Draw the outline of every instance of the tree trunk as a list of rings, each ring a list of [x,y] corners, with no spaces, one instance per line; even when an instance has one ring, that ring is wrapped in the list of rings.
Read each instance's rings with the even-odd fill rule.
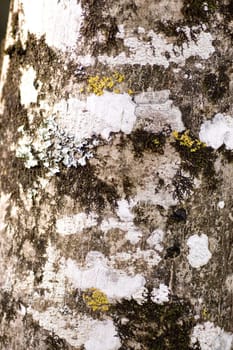
[[[3,350],[55,349],[116,350],[188,350],[232,350],[233,298],[232,246],[233,236],[232,193],[233,159],[232,37],[231,33],[233,1],[141,0],[59,0],[13,0],[11,6],[1,76],[1,118],[0,131],[1,163],[0,232],[1,285],[0,308],[1,317],[0,346]]]

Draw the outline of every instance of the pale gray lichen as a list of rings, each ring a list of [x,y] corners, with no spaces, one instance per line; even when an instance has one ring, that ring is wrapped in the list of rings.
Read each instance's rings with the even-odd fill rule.
[[[38,127],[35,126],[26,131],[24,125],[19,127],[18,131],[21,135],[18,141],[16,149],[16,157],[24,160],[24,164],[26,168],[30,168],[38,166],[42,166],[48,170],[48,174],[52,175],[60,171],[60,165],[62,164],[67,167],[82,165],[82,166],[86,164],[86,160],[92,157],[91,149],[99,143],[95,138],[79,143],[75,142],[74,137],[67,135],[64,131],[60,130],[52,115],[47,120],[42,122]]]

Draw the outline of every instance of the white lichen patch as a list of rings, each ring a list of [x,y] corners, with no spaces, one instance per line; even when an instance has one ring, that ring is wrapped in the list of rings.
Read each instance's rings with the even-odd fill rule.
[[[56,221],[56,229],[59,234],[63,236],[64,236],[72,234],[81,233],[84,229],[89,228],[90,228],[97,225],[97,216],[93,213],[85,214],[87,213],[81,213],[71,216],[66,216],[61,218]]]
[[[54,110],[57,114],[57,122],[60,128],[62,129],[71,136],[75,138],[76,142],[81,142],[86,139],[91,138],[93,135],[100,136],[105,139],[108,139],[111,132],[117,132],[121,131],[128,134],[132,131],[136,118],[134,113],[135,105],[133,102],[131,97],[127,94],[117,94],[109,92],[105,92],[102,96],[97,96],[93,94],[86,97],[86,99],[71,98],[67,100],[63,99],[54,106]]]
[[[60,308],[50,307],[44,312],[40,312],[29,306],[27,312],[32,315],[33,319],[38,322],[41,327],[66,340],[67,343],[74,347],[80,347],[84,346],[84,350],[95,349],[117,350],[120,346],[120,342],[112,320],[108,319],[102,321],[93,319],[89,316],[77,314],[73,315],[71,310],[67,307],[59,309]],[[100,348],[100,339],[102,343],[102,348]],[[70,327],[67,327],[68,323]]]
[[[173,101],[169,98],[170,90],[163,90],[159,91],[150,91],[141,93],[136,95],[134,99],[136,104],[135,113],[137,117],[137,122],[135,127],[143,127],[147,131],[156,133],[161,132],[166,125],[170,125],[172,130],[176,130],[180,132],[185,129],[182,119],[182,115],[180,110],[178,107],[174,106]]]
[[[19,26],[22,30],[21,37],[22,42],[25,43],[27,39],[28,32],[33,33],[38,39],[45,34],[45,40],[48,45],[64,51],[68,50],[75,49],[79,36],[79,32],[82,21],[82,12],[81,3],[74,0],[67,1],[63,0],[59,1],[55,0],[46,1],[48,0],[33,1],[29,0],[18,0],[19,8],[23,8],[19,13]]]
[[[225,145],[226,149],[231,150],[233,149],[233,118],[230,116],[219,113],[214,116],[214,118],[210,121],[205,121],[201,126],[199,136],[200,140],[205,143],[209,146],[215,149],[219,148],[223,145]]]
[[[194,327],[192,335],[191,342],[193,345],[198,340],[200,344],[201,350],[230,350],[232,349],[233,339],[233,334],[225,332],[224,330],[217,326],[216,326],[211,322],[206,322],[202,324],[198,324]]]
[[[117,212],[117,213],[120,219],[117,219],[113,217],[109,217],[108,219],[104,219],[101,224],[100,227],[103,232],[106,233],[111,230],[116,228],[121,230],[125,232],[125,238],[132,244],[137,244],[140,240],[142,236],[142,232],[134,225],[133,220],[134,216],[130,210],[127,201],[123,200],[118,202],[119,206]]]
[[[157,229],[153,231],[149,237],[146,242],[147,242],[150,247],[155,249],[157,251],[162,252],[163,248],[162,243],[165,235],[164,231],[160,229]]]
[[[65,274],[72,283],[74,287],[83,290],[90,288],[95,288],[99,289],[105,293],[109,299],[116,300],[123,298],[130,298],[136,295],[142,295],[144,291],[144,286],[146,282],[145,278],[140,273],[133,276],[127,275],[124,271],[111,268],[107,259],[101,252],[93,251],[87,254],[85,266],[79,266],[73,259],[68,259],[66,265]]]
[[[62,302],[64,298],[66,291],[65,275],[63,271],[65,267],[64,260],[60,258],[58,251],[49,243],[46,251],[46,255],[47,259],[43,271],[43,276],[42,281],[40,284],[40,288],[44,289],[44,298],[48,300],[52,300],[54,302]],[[40,299],[40,295],[34,295],[35,300],[37,296]],[[59,270],[55,268],[56,265],[59,266]]]
[[[204,234],[199,235],[195,234],[188,238],[187,243],[187,244],[189,248],[189,253],[187,257],[189,262],[192,267],[197,268],[206,265],[211,258],[212,256],[211,252],[209,251],[208,244],[208,236]]]
[[[163,283],[162,282],[159,286],[159,288],[154,288],[152,291],[152,301],[155,303],[159,304],[163,304],[169,301],[169,297],[170,291],[168,286],[167,286]]]
[[[34,83],[36,79],[36,71],[32,68],[34,67],[27,67],[26,69],[22,69],[21,72],[22,73],[20,85],[19,89],[20,91],[20,98],[21,104],[25,106],[25,107],[29,107],[31,103],[36,103],[37,101],[38,92],[34,85]]]
[[[85,343],[85,350],[116,350],[120,348],[121,344],[120,340],[118,336],[114,325],[112,321],[110,320],[106,320],[102,321],[97,321],[93,326],[90,333],[89,334],[89,338]]]
[[[163,35],[156,33],[152,30],[142,36],[137,36],[132,32],[125,33],[123,26],[119,26],[119,34],[123,39],[125,48],[129,51],[129,53],[123,52],[116,56],[101,55],[97,58],[101,63],[109,65],[135,64],[144,65],[148,64],[153,65],[159,65],[167,68],[171,61],[184,66],[186,59],[193,56],[197,56],[202,59],[207,59],[212,55],[215,50],[214,46],[212,45],[213,39],[210,33],[201,30],[196,36],[195,41],[191,36],[191,29],[188,27],[180,28],[185,34],[188,40],[187,42],[183,43],[182,47],[174,47],[173,43],[169,43]],[[197,27],[193,27],[192,31],[197,29]]]

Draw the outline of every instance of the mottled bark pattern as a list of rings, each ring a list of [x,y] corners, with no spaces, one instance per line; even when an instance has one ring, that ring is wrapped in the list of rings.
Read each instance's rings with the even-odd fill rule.
[[[59,11],[65,15],[68,7],[73,6],[71,13],[82,11],[75,44],[57,41],[54,31],[54,46],[47,32],[34,29],[32,23],[23,31],[24,22],[31,23],[27,14],[30,0],[14,0],[12,4],[2,70],[0,137],[0,270],[0,349],[5,350],[59,349],[76,350],[176,350],[231,350],[233,317],[233,256],[232,252],[233,232],[232,194],[233,158],[232,151],[223,145],[215,149],[199,141],[200,126],[218,113],[233,116],[232,24],[233,4],[231,0],[191,0],[111,0],[49,1],[47,11],[58,10],[55,17],[60,21]],[[108,102],[108,95],[115,107],[106,109],[107,120],[102,113],[102,105]],[[134,106],[135,119],[123,121],[130,107]],[[96,100],[96,118],[87,109]],[[117,123],[117,108],[123,108],[122,119]],[[71,16],[64,27],[69,31],[73,24]],[[99,86],[99,80],[105,77],[105,88]],[[23,84],[28,76],[29,93]],[[40,12],[41,24],[47,15]],[[102,130],[97,119],[104,120]],[[77,121],[72,109],[77,107]],[[90,86],[90,77],[95,77],[94,83]],[[30,100],[30,94],[34,91],[36,97]],[[30,80],[30,71],[37,77]],[[90,114],[93,120],[89,129]]]

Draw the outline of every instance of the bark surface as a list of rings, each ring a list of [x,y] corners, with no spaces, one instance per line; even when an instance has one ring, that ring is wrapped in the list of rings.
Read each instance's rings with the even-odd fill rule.
[[[36,0],[12,0],[1,73],[0,166],[0,349],[5,350],[55,349],[80,350],[207,350],[232,350],[233,330],[233,264],[232,243],[233,239],[232,186],[233,167],[232,26],[233,2],[212,0],[107,0]]]

